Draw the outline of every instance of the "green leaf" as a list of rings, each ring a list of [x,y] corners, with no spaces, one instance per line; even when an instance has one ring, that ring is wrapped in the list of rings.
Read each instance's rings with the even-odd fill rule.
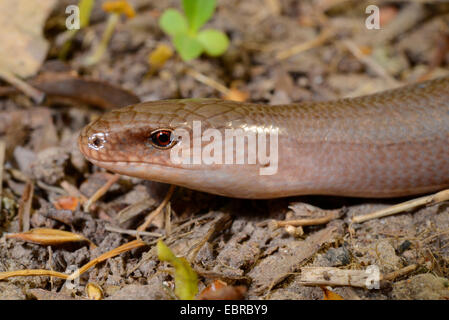
[[[80,26],[81,28],[86,27],[89,23],[90,18],[92,10],[94,4],[94,0],[80,0],[79,4],[80,14]]]
[[[218,56],[224,53],[227,49],[229,45],[229,40],[225,33],[217,30],[211,29],[207,29],[202,31],[198,34],[197,38],[203,46],[207,54],[213,56]]]
[[[188,31],[188,27],[186,18],[182,14],[182,13],[177,10],[173,9],[166,9],[162,15],[159,20],[159,24],[162,30],[166,33],[172,36],[181,33],[185,33]]]
[[[184,11],[186,15],[189,25],[189,30],[194,34],[211,18],[215,9],[216,4],[216,0],[183,0],[182,2]]]
[[[180,299],[185,300],[193,300],[198,291],[198,280],[197,275],[194,271],[190,266],[188,262],[185,258],[180,258],[176,257],[173,253],[165,244],[162,240],[159,240],[157,244],[158,256],[159,260],[169,262],[175,269],[175,293]]]
[[[195,38],[186,33],[184,34],[176,34],[173,38],[173,43],[176,49],[181,56],[184,61],[188,61],[196,58],[201,55],[204,49],[201,43]]]

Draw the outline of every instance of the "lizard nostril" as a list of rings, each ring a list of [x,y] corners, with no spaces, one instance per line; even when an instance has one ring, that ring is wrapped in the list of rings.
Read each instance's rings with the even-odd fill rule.
[[[88,146],[93,149],[98,150],[103,148],[106,141],[104,133],[94,133],[96,134],[92,134],[88,139]]]
[[[102,141],[97,137],[96,136],[93,140],[93,142],[92,142],[94,146],[98,148],[101,147]]]

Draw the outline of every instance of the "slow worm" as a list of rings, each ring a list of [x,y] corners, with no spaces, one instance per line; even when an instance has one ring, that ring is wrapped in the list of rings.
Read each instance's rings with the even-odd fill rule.
[[[130,106],[107,113],[84,128],[79,138],[79,148],[88,160],[96,165],[121,174],[178,185],[193,189],[226,196],[242,198],[271,198],[311,194],[365,197],[393,197],[425,193],[439,190],[449,186],[449,78],[441,78],[361,97],[324,102],[310,102],[271,106],[211,99],[189,99],[146,102]],[[199,150],[205,155],[217,156],[213,163],[186,163],[173,162],[173,149],[190,152],[191,160]],[[250,162],[248,156],[257,156],[261,143],[254,150],[249,135],[255,133],[257,137],[266,134],[266,156],[277,141],[277,157],[257,158],[255,163]],[[236,159],[243,146],[244,164],[225,163],[226,152]],[[194,122],[200,123],[201,133],[215,132],[199,141],[194,135]],[[226,137],[226,130],[230,130],[245,142],[239,146],[234,136]],[[206,148],[221,136],[223,140],[216,149]],[[190,134],[190,140],[177,134],[181,128]],[[274,174],[260,174],[263,168],[275,169]]]

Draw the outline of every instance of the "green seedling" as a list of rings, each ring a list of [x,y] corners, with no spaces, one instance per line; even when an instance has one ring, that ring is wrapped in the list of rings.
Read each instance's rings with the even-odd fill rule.
[[[198,291],[198,279],[197,275],[190,265],[188,261],[184,258],[176,257],[169,247],[160,239],[157,244],[158,255],[159,261],[165,261],[169,263],[174,267],[175,289],[175,293],[178,298],[182,300],[193,300]]]
[[[229,45],[229,40],[225,33],[214,29],[199,30],[212,16],[215,10],[216,4],[216,0],[182,0],[182,4],[185,15],[175,9],[167,9],[160,18],[159,22],[160,26],[164,32],[171,36],[175,48],[185,62],[196,58],[204,52],[211,56],[218,56],[223,54],[227,49]]]

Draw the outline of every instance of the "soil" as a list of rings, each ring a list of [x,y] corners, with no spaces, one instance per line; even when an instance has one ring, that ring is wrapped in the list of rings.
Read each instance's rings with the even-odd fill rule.
[[[75,36],[65,67],[78,73],[131,91],[143,101],[164,99],[222,97],[215,87],[198,81],[192,70],[248,96],[247,100],[269,104],[324,100],[368,94],[402,84],[449,74],[449,5],[442,3],[420,4],[416,2],[378,1],[382,15],[382,32],[365,28],[367,1],[221,0],[212,19],[206,26],[224,31],[230,38],[230,47],[223,56],[212,58],[205,55],[186,63],[176,54],[156,72],[148,65],[148,56],[160,44],[172,45],[169,38],[158,27],[158,17],[166,8],[179,8],[179,1],[130,0],[138,14],[132,19],[122,19],[116,28],[105,56],[98,64],[86,69],[81,63],[100,39],[108,16],[101,9],[101,1],[96,1],[89,27]],[[351,217],[372,212],[409,199],[374,200],[315,196],[253,201],[226,198],[177,187],[163,213],[146,231],[164,236],[164,242],[179,256],[186,257],[200,278],[200,291],[216,279],[247,288],[245,299],[324,299],[320,286],[305,286],[301,281],[301,267],[333,267],[350,270],[363,270],[375,264],[384,276],[415,264],[415,269],[382,284],[379,289],[334,286],[333,291],[345,299],[449,299],[449,206],[446,202],[359,224],[351,224]],[[59,208],[54,204],[62,197],[77,194],[77,199],[89,199],[113,176],[86,161],[77,148],[76,141],[81,128],[107,110],[73,101],[46,101],[40,105],[20,94],[0,97],[0,136],[6,143],[0,223],[0,272],[27,269],[75,270],[94,258],[136,238],[119,230],[135,230],[163,199],[170,186],[123,176],[86,212],[80,203],[72,210]],[[173,299],[174,278],[171,266],[158,260],[155,245],[158,236],[142,234],[140,238],[148,244],[106,260],[82,275],[73,289],[68,289],[61,278],[43,276],[15,277],[0,281],[0,299],[79,299],[87,297],[83,288],[90,282],[100,285],[106,299]],[[69,231],[82,235],[98,246],[92,250],[86,242],[49,246],[7,238],[7,234],[23,231],[24,221],[18,212],[24,208],[25,194],[31,183],[33,187],[28,228],[49,228]],[[64,18],[64,6],[78,1],[60,1],[47,23],[45,34],[51,45],[42,73],[55,63],[60,47],[57,40],[62,28],[57,22]],[[323,215],[334,210],[341,210],[341,217],[323,225],[309,226],[300,229],[274,228],[271,221]],[[369,63],[353,55],[351,43],[369,55]],[[139,206],[127,219],[119,219],[121,210],[133,206]]]

